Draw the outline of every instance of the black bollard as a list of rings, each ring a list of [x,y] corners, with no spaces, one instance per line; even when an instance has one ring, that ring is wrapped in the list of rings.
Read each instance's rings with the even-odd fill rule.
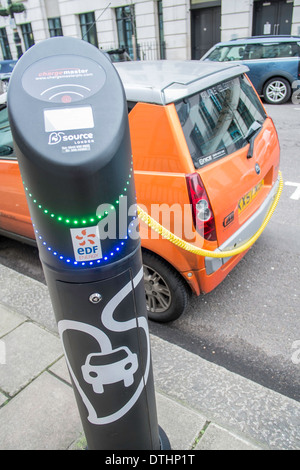
[[[155,398],[139,236],[127,108],[123,87],[115,68],[106,55],[86,42],[74,38],[61,37],[47,40],[32,47],[19,60],[11,77],[8,94],[8,111],[14,142],[36,236],[39,252],[51,298],[89,450],[158,450],[164,447],[159,434]]]

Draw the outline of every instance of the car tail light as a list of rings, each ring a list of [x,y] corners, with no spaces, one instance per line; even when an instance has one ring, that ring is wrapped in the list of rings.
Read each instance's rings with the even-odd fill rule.
[[[194,173],[186,175],[186,178],[189,196],[192,207],[193,221],[197,232],[201,234],[206,240],[213,241],[217,240],[216,234],[215,221],[213,211],[202,181],[198,173]]]

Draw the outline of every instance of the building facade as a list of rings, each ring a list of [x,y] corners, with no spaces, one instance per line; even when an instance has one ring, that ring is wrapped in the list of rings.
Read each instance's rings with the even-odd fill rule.
[[[154,59],[198,59],[213,45],[218,41],[255,35],[286,34],[300,35],[300,0],[116,0],[0,0],[0,59],[18,58],[32,45],[49,37],[62,35],[81,38],[104,50],[125,48],[133,59],[147,60]],[[26,9],[22,12],[12,13],[10,8],[12,4],[22,4]]]

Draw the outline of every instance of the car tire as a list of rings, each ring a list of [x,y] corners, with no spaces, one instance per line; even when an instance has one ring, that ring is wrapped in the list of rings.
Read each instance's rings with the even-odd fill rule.
[[[291,95],[291,85],[287,80],[280,77],[274,77],[266,82],[263,89],[263,96],[265,101],[269,104],[284,104],[290,99]]]
[[[187,305],[189,297],[189,291],[183,278],[166,262],[157,256],[144,250],[143,253],[144,279],[148,318],[153,321],[165,323],[173,321],[179,318],[184,311]]]

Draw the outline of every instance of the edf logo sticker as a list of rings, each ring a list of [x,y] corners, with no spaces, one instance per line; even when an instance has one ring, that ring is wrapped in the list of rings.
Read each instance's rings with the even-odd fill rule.
[[[74,229],[70,229],[74,252],[75,257],[76,261],[85,261],[96,260],[102,258],[101,242],[99,237],[99,233],[98,226],[93,226],[93,227]]]

